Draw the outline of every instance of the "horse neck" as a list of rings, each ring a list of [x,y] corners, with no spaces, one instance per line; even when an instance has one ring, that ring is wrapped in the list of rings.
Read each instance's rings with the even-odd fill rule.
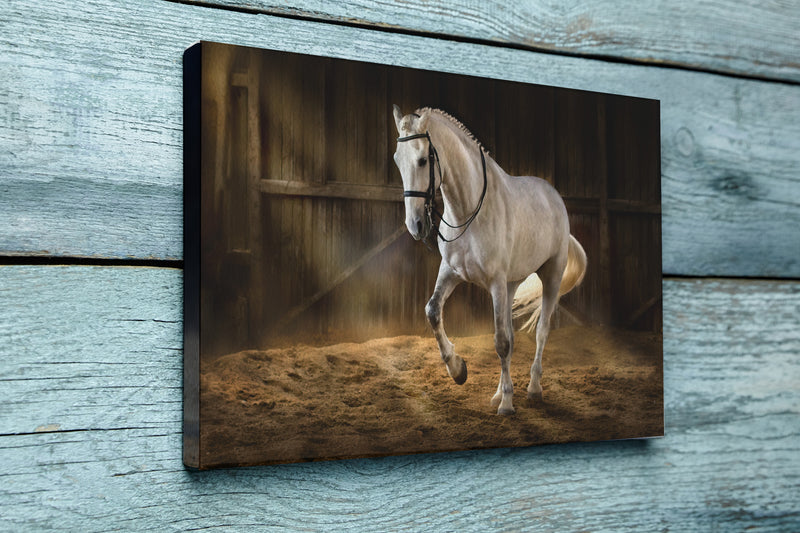
[[[441,189],[445,207],[444,215],[448,222],[458,224],[462,223],[472,214],[479,202],[483,188],[483,170],[480,153],[481,148],[465,134],[451,125],[436,121],[435,126],[432,121],[428,128],[438,153],[442,176]],[[486,155],[487,165],[487,175],[489,170],[489,157]]]

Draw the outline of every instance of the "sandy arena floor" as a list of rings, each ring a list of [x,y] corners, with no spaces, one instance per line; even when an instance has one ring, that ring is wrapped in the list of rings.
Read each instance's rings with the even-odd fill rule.
[[[224,356],[204,366],[201,378],[201,453],[205,463],[222,465],[255,464],[334,458],[624,438],[661,435],[663,431],[661,336],[655,334],[570,326],[552,331],[544,355],[544,402],[531,405],[525,397],[535,345],[534,337],[518,332],[512,362],[515,416],[497,416],[489,401],[497,386],[500,370],[491,335],[451,339],[468,366],[469,378],[463,386],[456,385],[448,376],[432,337],[405,336],[321,347],[296,346],[260,351],[250,350]]]

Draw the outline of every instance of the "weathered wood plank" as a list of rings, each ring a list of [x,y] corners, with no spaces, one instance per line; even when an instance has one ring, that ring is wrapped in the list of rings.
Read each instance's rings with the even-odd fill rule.
[[[387,28],[493,42],[555,52],[664,64],[741,75],[800,81],[800,64],[796,55],[800,45],[797,30],[800,25],[800,7],[795,3],[718,0],[705,0],[694,2],[640,2],[621,5],[613,0],[552,2],[529,0],[510,3],[496,0],[480,2],[464,0],[409,0],[400,2],[296,0],[289,5],[263,0],[189,0],[194,4],[248,10],[265,13]]]
[[[42,5],[23,0],[6,3],[0,15],[4,31],[0,41],[0,105],[4,110],[0,164],[3,180],[0,202],[0,252],[4,254],[42,254],[75,256],[181,258],[181,52],[197,38],[487,76],[551,85],[643,96],[662,100],[663,242],[665,273],[702,275],[800,276],[800,231],[800,139],[800,87],[654,67],[637,66],[378,32],[334,25],[255,15],[150,0],[133,5],[101,0],[91,3]]]
[[[180,422],[182,381],[174,379],[182,367],[182,270],[133,268],[54,267],[46,270],[0,266],[0,333],[3,355],[9,357],[0,370],[3,399],[14,399],[16,409],[7,404],[0,411],[0,433],[35,432],[37,428],[57,424],[61,430],[139,426],[155,411],[179,409],[161,424]],[[30,424],[18,426],[7,417],[24,416],[29,407]],[[72,422],[60,421],[58,411],[71,418]],[[45,320],[41,314],[43,308],[52,311]]]
[[[0,498],[3,502],[0,529],[112,530],[186,530],[191,528],[345,530],[602,530],[796,530],[800,525],[800,360],[800,282],[668,280],[664,283],[666,437],[660,440],[615,442],[413,456],[188,473],[181,465],[181,271],[171,269],[0,266],[0,396],[5,400],[0,413]]]

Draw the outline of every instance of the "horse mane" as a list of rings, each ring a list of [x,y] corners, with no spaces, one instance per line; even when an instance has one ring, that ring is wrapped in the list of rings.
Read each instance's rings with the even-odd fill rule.
[[[427,112],[435,114],[447,119],[449,121],[468,136],[481,150],[486,156],[490,155],[488,150],[486,148],[464,124],[452,115],[442,109],[429,107],[423,107],[416,110],[414,114],[421,114]]]

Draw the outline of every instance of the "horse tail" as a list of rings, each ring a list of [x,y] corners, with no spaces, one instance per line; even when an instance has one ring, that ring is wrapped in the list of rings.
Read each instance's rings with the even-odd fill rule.
[[[513,303],[513,318],[528,317],[520,329],[533,332],[538,322],[542,304],[542,284],[540,278],[534,272],[517,288]],[[569,238],[568,258],[559,290],[559,297],[569,292],[583,281],[587,267],[587,256],[582,246],[571,234]]]

